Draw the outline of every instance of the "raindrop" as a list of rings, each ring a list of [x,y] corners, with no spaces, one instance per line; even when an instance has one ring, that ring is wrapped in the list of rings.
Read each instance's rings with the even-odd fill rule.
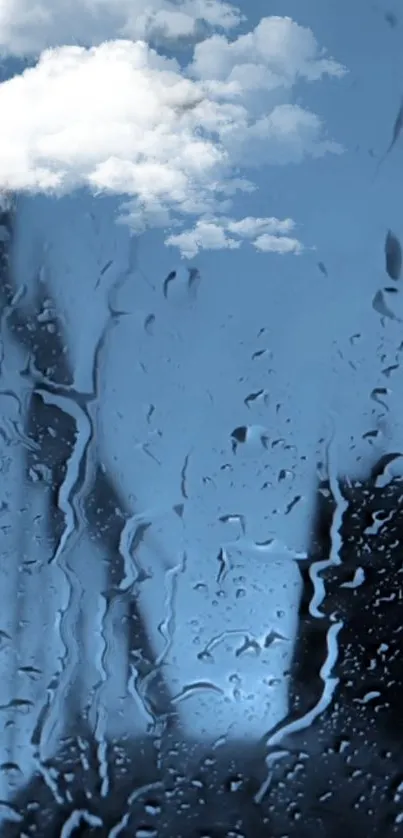
[[[281,469],[278,476],[278,482],[281,482],[285,480],[294,480],[294,475],[292,471],[288,469]]]
[[[296,495],[293,499],[287,506],[285,511],[285,515],[288,515],[292,510],[299,502],[300,501],[302,496],[300,495]]]
[[[227,779],[226,784],[226,789],[231,793],[237,792],[242,788],[244,781],[243,775],[237,774],[228,778]]]
[[[235,657],[238,658],[248,652],[257,655],[259,655],[261,648],[258,642],[253,638],[245,636],[244,640],[241,646],[235,650]]]
[[[238,444],[257,442],[267,450],[269,441],[267,433],[264,427],[256,425],[251,425],[249,426],[240,426],[234,429],[231,434],[232,444],[232,450],[235,454]]]
[[[239,443],[243,443],[246,441],[247,433],[247,427],[245,426],[239,426],[232,431],[231,435],[234,441]]]
[[[16,807],[10,804],[3,800],[4,801],[0,801],[0,822],[4,823],[6,821],[16,823],[22,823],[23,817]],[[28,838],[27,834],[22,832],[18,833],[21,838]]]
[[[2,630],[0,630],[0,647],[4,645],[12,640],[11,636],[6,632]]]
[[[172,270],[168,275],[164,282],[163,287],[163,291],[165,298],[167,298],[169,285],[175,279],[177,274],[175,270]]]
[[[21,767],[20,769],[19,765],[13,762],[5,762],[0,765],[0,770],[6,773],[17,774],[22,774]]]
[[[240,525],[243,534],[245,534],[245,517],[240,514],[227,514],[219,517],[219,521],[222,523],[228,523],[232,524],[236,523]]]
[[[9,710],[16,709],[22,712],[26,711],[26,712],[35,706],[33,702],[29,700],[21,699],[14,699],[6,704],[0,705],[0,710]]]
[[[144,324],[144,328],[147,333],[151,335],[153,335],[153,328],[155,323],[155,319],[156,319],[154,314],[149,314],[146,318]]]
[[[180,485],[182,497],[186,500],[188,499],[187,488],[187,474],[189,463],[190,451],[185,457],[182,469],[181,470],[181,476],[180,474],[181,480]]]
[[[20,673],[28,675],[31,679],[35,680],[36,679],[41,675],[42,675],[42,670],[39,669],[33,666],[21,666],[18,670]]]
[[[388,485],[395,476],[399,477],[402,475],[403,455],[399,452],[393,452],[380,458],[376,465],[371,472],[371,479],[375,484],[376,487],[380,488]]]
[[[365,573],[362,567],[358,567],[355,571],[354,576],[352,580],[341,584],[340,587],[343,588],[347,588],[354,589],[361,586],[365,580]]]
[[[398,19],[396,15],[393,11],[386,11],[384,14],[384,18],[386,23],[393,29],[397,27],[398,23]]]
[[[377,698],[381,697],[382,693],[376,690],[373,690],[368,692],[364,694],[362,698],[356,698],[353,700],[357,703],[365,705],[373,701]]]
[[[113,261],[112,260],[108,260],[105,264],[101,270],[100,274],[101,278],[111,266],[113,263]]]
[[[265,349],[261,349],[254,352],[252,356],[252,360],[254,360],[260,358],[265,355],[268,354],[269,350]]]
[[[34,483],[45,483],[49,485],[52,483],[52,477],[53,477],[51,469],[47,466],[41,463],[37,463],[29,468],[28,475],[29,479]]]
[[[371,393],[371,399],[376,402],[382,406],[388,411],[389,411],[387,404],[379,397],[389,395],[390,391],[386,388],[380,387],[378,388],[374,388]]]
[[[224,579],[228,572],[229,568],[229,561],[227,552],[222,548],[218,552],[217,560],[219,564],[219,569],[216,580],[217,584],[220,584]]]
[[[400,242],[396,235],[390,230],[389,230],[386,237],[385,244],[385,252],[386,270],[390,278],[396,281],[400,278],[402,263],[402,252]]]
[[[201,277],[199,270],[196,268],[188,268],[188,287],[189,291],[196,291],[199,285]]]
[[[260,400],[266,405],[268,401],[268,395],[264,389],[259,390],[251,393],[245,398],[244,402],[246,407],[250,408],[251,403],[255,402]]]
[[[145,802],[145,809],[146,813],[152,816],[157,816],[161,811],[161,806],[159,802],[154,800],[149,800]]]
[[[382,371],[382,375],[383,373],[386,377],[390,377],[391,373],[399,369],[399,365],[397,364],[393,364],[383,370]]]
[[[399,318],[390,310],[386,304],[384,299],[383,292],[380,290],[375,293],[372,303],[372,306],[374,310],[383,317],[387,317],[392,320],[399,322],[401,322],[400,318]]]
[[[155,411],[155,405],[151,403],[148,409],[146,417],[147,423],[150,423],[151,419],[152,416]]]
[[[371,430],[366,432],[362,435],[362,439],[373,439],[377,438],[380,434],[380,430]]]
[[[273,645],[277,641],[287,641],[288,639],[280,633],[272,629],[266,636],[264,642],[264,648],[268,648]]]
[[[325,265],[322,261],[320,261],[316,264],[318,264],[318,267],[322,274],[326,277],[328,277],[328,273],[327,269]]]
[[[172,703],[177,704],[189,697],[193,697],[195,693],[202,692],[213,692],[222,695],[224,694],[223,690],[213,682],[207,681],[199,681],[184,686],[179,694],[178,694],[172,698]],[[202,660],[204,656],[200,652],[198,659]],[[205,652],[205,658],[211,657],[208,652]]]

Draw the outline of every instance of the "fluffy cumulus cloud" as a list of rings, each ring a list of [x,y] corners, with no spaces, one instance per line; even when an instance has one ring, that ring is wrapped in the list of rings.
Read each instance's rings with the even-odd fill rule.
[[[166,243],[179,247],[184,256],[192,256],[201,249],[236,248],[247,239],[259,250],[298,254],[302,247],[292,234],[293,223],[272,218],[232,220],[229,215],[237,191],[250,192],[255,188],[248,176],[257,165],[296,163],[309,156],[340,152],[342,147],[327,137],[319,116],[292,102],[292,89],[297,81],[316,82],[325,77],[341,77],[346,70],[319,47],[312,32],[286,17],[265,17],[252,31],[236,36],[233,28],[244,21],[235,7],[217,0],[185,0],[176,3],[165,0],[69,0],[0,0],[0,48],[4,54],[34,56],[26,70],[0,84],[0,111],[3,119],[0,140],[0,188],[4,191],[47,191],[61,194],[86,185],[97,193],[110,192],[123,197],[122,219],[138,232],[155,225],[166,229]],[[169,39],[185,38],[194,52],[186,67],[178,58],[167,58],[162,45]]]

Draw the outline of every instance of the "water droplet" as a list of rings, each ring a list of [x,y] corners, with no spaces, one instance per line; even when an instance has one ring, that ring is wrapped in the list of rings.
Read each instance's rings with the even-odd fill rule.
[[[402,263],[402,251],[399,239],[397,237],[390,229],[386,235],[385,244],[385,256],[386,270],[390,278],[396,281],[399,279],[401,273]]]
[[[161,806],[159,802],[154,800],[148,800],[147,802],[146,800],[144,807],[147,814],[152,816],[156,816],[161,813]]]

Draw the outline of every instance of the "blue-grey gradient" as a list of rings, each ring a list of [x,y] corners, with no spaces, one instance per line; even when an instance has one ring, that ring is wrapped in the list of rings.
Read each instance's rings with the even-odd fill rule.
[[[298,566],[309,550],[316,483],[327,471],[361,477],[379,455],[401,449],[400,370],[403,308],[400,292],[384,292],[395,319],[381,315],[372,305],[377,292],[393,285],[385,270],[384,244],[388,229],[402,235],[401,145],[398,141],[377,172],[377,163],[389,146],[402,93],[402,20],[391,26],[384,3],[272,3],[254,2],[245,10],[250,28],[266,14],[288,15],[313,30],[316,38],[349,71],[343,79],[304,86],[295,98],[322,117],[330,136],[343,145],[343,153],[258,169],[258,190],[247,198],[247,215],[294,218],[306,250],[298,256],[256,252],[250,247],[200,253],[188,264],[198,269],[197,281],[189,287],[187,262],[165,244],[160,229],[133,236],[127,227],[116,222],[121,200],[80,189],[62,198],[17,194],[11,218],[12,234],[3,236],[10,261],[4,264],[1,371],[0,578],[0,711],[4,716],[1,763],[17,766],[1,773],[0,798],[7,801],[40,770],[57,798],[56,782],[46,767],[80,717],[87,720],[96,740],[103,795],[108,795],[108,741],[162,735],[167,714],[174,712],[181,738],[198,748],[221,741],[258,742],[286,716],[302,584]],[[49,486],[47,465],[34,459],[45,431],[26,433],[33,398],[59,416],[49,434],[66,440],[58,487]],[[112,505],[121,525],[114,543],[102,538],[102,517],[88,511],[88,499],[103,474],[117,495]],[[337,629],[329,637],[329,666],[323,670],[325,703],[332,695],[331,668],[337,654]],[[60,330],[59,371],[48,373],[56,328]],[[42,350],[28,340],[42,322]],[[246,441],[233,443],[233,430],[247,425]],[[131,630],[134,606],[141,633]],[[333,526],[333,560],[337,552],[337,526]],[[171,271],[176,272],[164,295],[164,282]],[[319,580],[316,606],[322,604]],[[235,200],[241,215],[243,197]]]

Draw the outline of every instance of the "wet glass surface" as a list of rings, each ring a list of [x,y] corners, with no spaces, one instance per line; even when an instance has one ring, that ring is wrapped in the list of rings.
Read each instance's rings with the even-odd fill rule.
[[[15,0],[0,7],[1,84],[0,202],[0,838],[174,838],[345,838],[386,838],[403,834],[402,595],[403,470],[401,394],[402,321],[401,284],[402,26],[399,9],[380,3],[282,3],[233,6],[216,0],[56,3]]]

